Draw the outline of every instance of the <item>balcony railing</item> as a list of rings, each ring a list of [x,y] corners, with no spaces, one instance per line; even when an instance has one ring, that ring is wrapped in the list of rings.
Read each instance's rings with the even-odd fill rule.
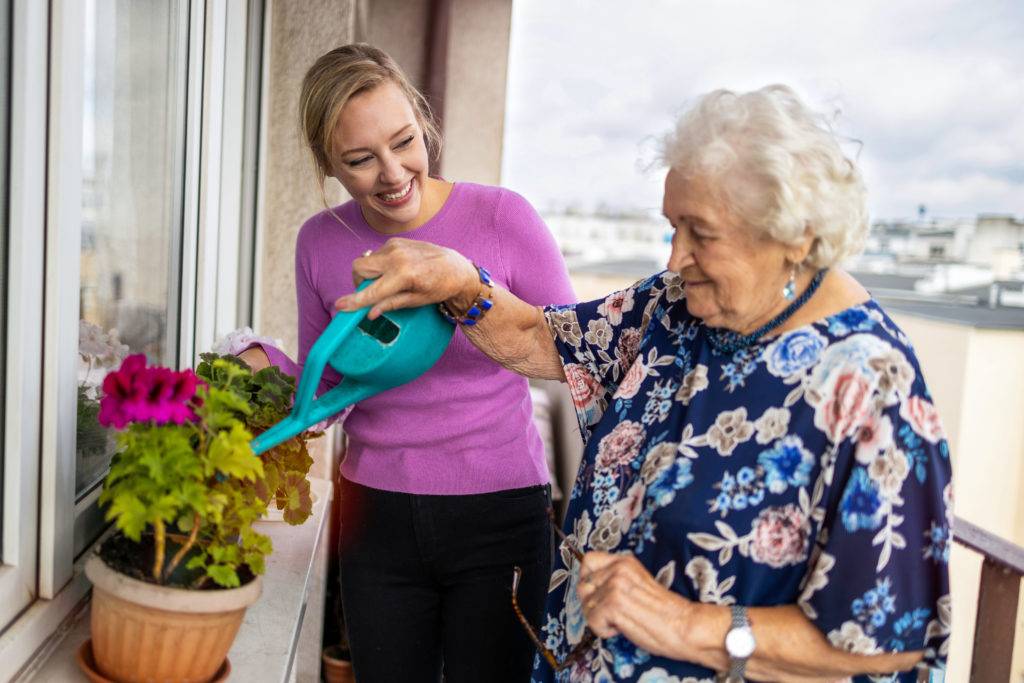
[[[979,590],[970,679],[972,683],[1003,683],[1010,681],[1019,592],[1024,569],[1024,548],[1009,542],[957,516],[954,521],[953,532],[954,541],[981,554],[983,559]]]

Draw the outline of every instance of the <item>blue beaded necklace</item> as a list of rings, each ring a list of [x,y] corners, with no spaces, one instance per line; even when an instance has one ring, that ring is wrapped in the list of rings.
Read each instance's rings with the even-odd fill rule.
[[[707,336],[714,353],[730,355],[753,344],[766,334],[781,325],[809,300],[818,288],[828,269],[822,269],[817,272],[804,292],[776,317],[750,334],[741,335],[737,332],[721,328],[706,328]]]

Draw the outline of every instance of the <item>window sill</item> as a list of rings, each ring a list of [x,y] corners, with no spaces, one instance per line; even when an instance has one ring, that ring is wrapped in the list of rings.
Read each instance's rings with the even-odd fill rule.
[[[260,522],[257,528],[272,539],[275,551],[268,557],[262,596],[246,613],[245,619],[229,654],[233,679],[243,681],[319,681],[320,653],[327,557],[327,539],[332,483],[321,479],[312,479],[312,489],[317,498],[311,518],[302,526],[292,527],[282,522]],[[89,637],[89,611],[86,607],[73,615],[61,639],[43,659],[18,679],[24,681],[67,681],[86,680],[75,663],[75,653],[81,643]],[[79,580],[76,570],[76,580],[64,590],[72,589]]]

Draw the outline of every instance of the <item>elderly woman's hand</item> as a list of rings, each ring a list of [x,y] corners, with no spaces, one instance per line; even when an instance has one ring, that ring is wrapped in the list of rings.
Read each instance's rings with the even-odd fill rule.
[[[621,634],[634,644],[653,654],[676,659],[687,658],[686,635],[694,604],[660,584],[632,554],[611,554],[600,552],[587,552],[583,559],[578,590],[585,618],[590,629],[601,639]]]
[[[377,278],[375,282],[363,291],[339,298],[335,303],[337,310],[352,311],[367,306],[372,306],[368,317],[373,320],[383,312],[452,300],[456,310],[466,310],[480,288],[478,273],[470,261],[454,250],[425,242],[400,238],[391,238],[381,248],[353,261],[353,277],[357,285],[366,279]]]

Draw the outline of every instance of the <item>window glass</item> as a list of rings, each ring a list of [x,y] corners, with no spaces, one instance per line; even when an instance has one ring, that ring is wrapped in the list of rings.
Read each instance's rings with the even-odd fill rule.
[[[144,353],[150,362],[175,366],[178,330],[182,172],[181,155],[184,148],[182,89],[187,63],[178,38],[184,27],[180,3],[168,0],[86,0],[84,79],[82,225],[78,409],[76,491],[81,495],[101,479],[109,465],[114,437],[96,422],[103,375],[130,353]]]

